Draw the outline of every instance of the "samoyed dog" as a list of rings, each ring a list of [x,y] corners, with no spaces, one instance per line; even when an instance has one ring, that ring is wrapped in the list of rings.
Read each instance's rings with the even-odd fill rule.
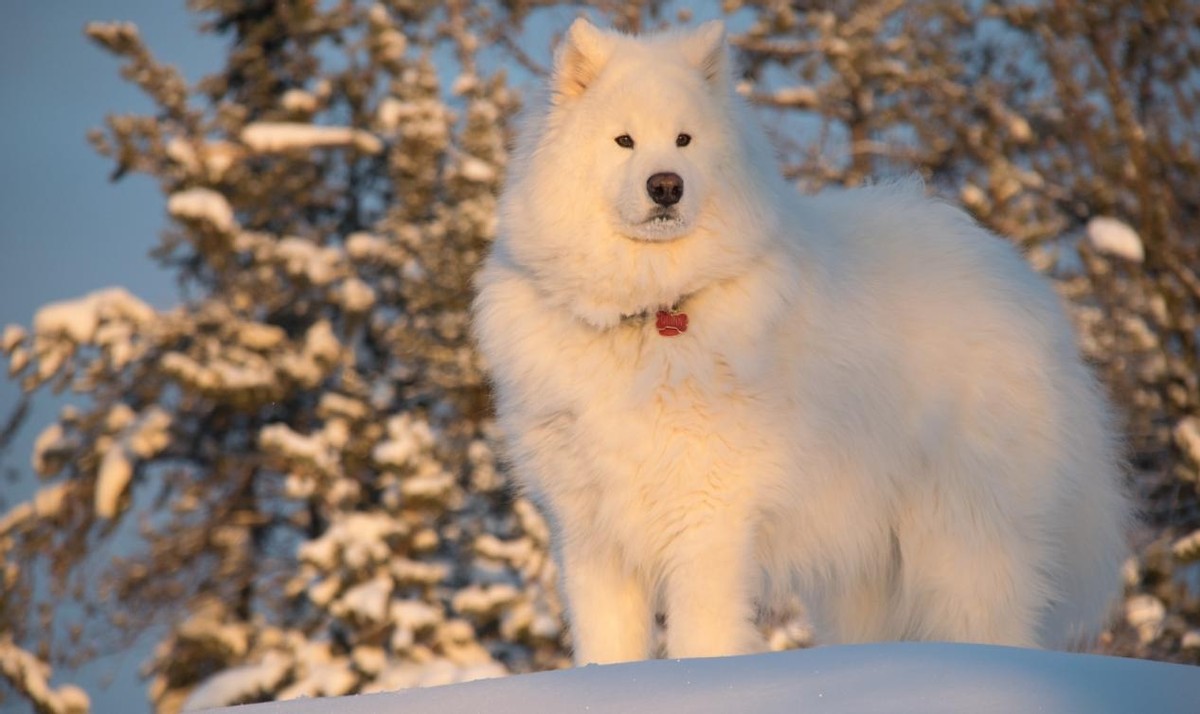
[[[755,617],[799,595],[821,641],[940,640],[1052,647],[1071,646],[1097,630],[1118,587],[1127,509],[1108,405],[1078,353],[1060,300],[1009,245],[911,182],[804,198],[779,176],[773,151],[731,89],[730,57],[720,23],[654,36],[626,37],[578,20],[557,53],[545,107],[533,114],[519,140],[502,200],[500,234],[478,279],[474,316],[478,341],[495,383],[498,415],[517,482],[549,515],[579,663],[652,657],[656,614],[664,614],[669,657],[731,655],[765,648]]]

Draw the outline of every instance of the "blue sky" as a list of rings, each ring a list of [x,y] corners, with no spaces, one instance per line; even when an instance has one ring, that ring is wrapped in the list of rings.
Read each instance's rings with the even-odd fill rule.
[[[72,1],[64,2],[7,2],[0,28],[0,156],[4,157],[0,196],[0,322],[28,322],[35,308],[50,299],[63,298],[111,284],[125,284],[156,305],[170,305],[174,292],[169,276],[158,270],[146,256],[163,221],[162,198],[149,178],[135,177],[116,184],[108,183],[109,162],[92,151],[85,140],[87,129],[101,125],[106,113],[148,110],[151,104],[118,76],[118,63],[84,37],[83,28],[88,19],[134,19],[151,48],[161,57],[180,67],[190,81],[219,62],[221,43],[192,31],[194,20],[183,9],[183,2],[137,2],[133,0]]]
[[[84,137],[90,128],[102,126],[105,114],[151,110],[151,103],[119,77],[117,61],[87,40],[82,29],[90,19],[133,19],[157,54],[180,67],[190,81],[217,65],[221,54],[220,42],[193,31],[194,20],[183,10],[183,2],[137,2],[133,0],[6,2],[0,30],[0,206],[0,325],[16,323],[28,326],[38,307],[50,301],[74,297],[106,286],[123,285],[155,306],[166,307],[176,302],[172,278],[147,256],[164,221],[164,200],[151,179],[133,175],[114,185],[107,180],[112,164],[94,153]],[[5,379],[0,382],[0,414],[5,414],[18,397],[17,388]],[[28,452],[18,443],[4,464],[26,467]],[[47,422],[54,411],[43,408],[33,415],[31,432]],[[27,489],[3,484],[9,500]]]
[[[118,76],[118,63],[82,35],[88,20],[134,20],[154,53],[182,70],[189,82],[218,67],[222,51],[221,42],[195,32],[196,19],[185,11],[183,0],[54,0],[43,2],[17,0],[4,3],[0,34],[0,266],[0,324],[17,323],[28,326],[36,309],[47,302],[77,296],[106,286],[122,285],[157,307],[167,307],[177,302],[171,275],[159,269],[147,255],[165,221],[164,200],[151,179],[134,175],[114,185],[108,181],[111,164],[93,152],[84,137],[89,128],[100,126],[106,114],[150,110],[151,104]],[[74,671],[56,670],[55,682],[75,681],[89,691],[96,713],[148,711],[144,686],[135,675],[150,648],[145,645]],[[36,484],[27,465],[33,436],[52,419],[63,400],[41,397],[21,435],[0,466],[17,468],[22,476],[16,484],[0,480],[0,493],[9,504],[28,496]],[[20,394],[12,383],[0,379],[0,418],[5,417]],[[10,699],[3,710],[25,711]]]

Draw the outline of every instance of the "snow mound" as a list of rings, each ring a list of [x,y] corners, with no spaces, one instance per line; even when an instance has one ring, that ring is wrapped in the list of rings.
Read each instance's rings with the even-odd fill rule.
[[[363,714],[386,711],[413,714],[444,714],[448,712],[486,712],[490,714],[546,714],[569,711],[621,714],[658,714],[662,712],[788,714],[797,712],[919,714],[971,712],[975,714],[1023,712],[1066,713],[1120,712],[1195,713],[1200,699],[1200,668],[1139,660],[991,646],[932,643],[887,643],[830,647],[739,657],[685,660],[659,660],[558,671],[380,694],[260,704],[226,710],[238,714]]]

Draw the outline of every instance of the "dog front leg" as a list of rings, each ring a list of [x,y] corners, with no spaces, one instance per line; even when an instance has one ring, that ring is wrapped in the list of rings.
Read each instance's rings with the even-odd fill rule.
[[[764,651],[765,643],[754,624],[754,584],[757,579],[749,536],[740,537],[736,530],[745,528],[745,520],[733,529],[699,528],[686,533],[687,542],[675,558],[667,578],[665,597],[667,613],[667,648],[669,657],[677,658],[736,655]]]
[[[646,659],[650,654],[653,614],[648,593],[639,578],[622,563],[615,549],[591,543],[568,543],[563,548],[564,583],[574,643],[574,659],[577,664],[620,662]]]

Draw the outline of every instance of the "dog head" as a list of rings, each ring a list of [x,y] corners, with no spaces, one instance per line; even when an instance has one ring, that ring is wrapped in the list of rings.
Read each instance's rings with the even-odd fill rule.
[[[639,41],[602,31],[581,18],[573,24],[557,54],[551,89],[562,132],[590,145],[595,183],[604,201],[613,229],[633,240],[670,241],[694,231],[700,213],[716,179],[714,168],[721,163],[720,151],[728,140],[721,120],[728,112],[728,66],[723,24],[712,21],[689,33],[661,35]]]
[[[729,54],[721,22],[709,22],[692,30],[637,37],[601,30],[581,18],[571,26],[558,50],[544,105],[529,116],[515,151],[502,203],[501,224],[506,253],[537,279],[546,294],[596,326],[612,326],[624,316],[672,304],[713,281],[731,276],[757,255],[770,234],[778,201],[768,196],[778,184],[775,158],[732,90]]]

